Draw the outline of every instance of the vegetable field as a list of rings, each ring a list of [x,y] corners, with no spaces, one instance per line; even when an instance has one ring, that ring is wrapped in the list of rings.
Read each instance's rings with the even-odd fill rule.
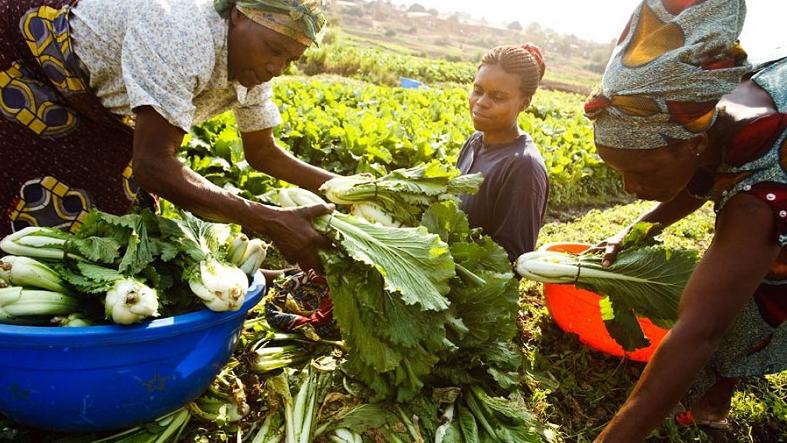
[[[467,108],[467,88],[457,86],[438,89],[406,89],[372,85],[356,81],[329,77],[325,79],[286,78],[275,83],[275,95],[282,111],[283,123],[275,131],[277,138],[299,158],[340,174],[367,172],[378,175],[393,169],[408,167],[435,159],[453,165],[465,140],[473,131]],[[581,112],[582,96],[562,92],[540,91],[520,119],[521,128],[531,134],[544,157],[550,180],[550,207],[555,210],[583,205],[604,205],[624,199],[619,177],[604,165],[594,152],[592,145],[592,128]],[[194,169],[220,185],[244,187],[244,195],[262,196],[275,184],[264,175],[251,171],[242,159],[242,149],[230,115],[225,115],[195,129],[185,142],[184,154]]]
[[[459,86],[412,90],[377,85],[331,76],[289,77],[275,81],[275,95],[284,120],[276,130],[277,139],[297,157],[343,175],[369,173],[368,178],[345,188],[336,183],[326,194],[333,198],[358,201],[390,192],[392,227],[360,222],[355,217],[338,213],[316,220],[316,227],[331,237],[338,248],[323,256],[342,342],[310,330],[304,335],[272,331],[262,305],[250,312],[232,357],[206,393],[183,409],[122,434],[59,435],[19,426],[0,417],[0,441],[19,442],[253,442],[360,442],[490,441],[591,442],[624,399],[645,365],[596,353],[556,327],[544,304],[539,283],[523,280],[517,285],[504,252],[481,233],[470,229],[451,196],[474,185],[455,176],[450,170],[465,139],[473,130],[467,110],[467,88]],[[620,230],[649,206],[624,197],[619,178],[593,153],[591,125],[581,115],[582,96],[542,90],[519,121],[543,153],[551,183],[549,223],[542,229],[539,244],[558,241],[597,242]],[[183,142],[181,159],[216,184],[250,199],[287,206],[303,205],[320,198],[254,171],[243,158],[242,146],[231,115],[227,113],[193,129]],[[764,442],[787,440],[787,373],[747,380],[734,398],[729,441]],[[701,254],[713,234],[713,213],[707,206],[661,235],[666,247],[692,249]],[[666,422],[649,437],[652,442],[712,441],[702,431]],[[240,251],[224,251],[255,269],[264,253],[247,253],[248,239]],[[186,254],[191,268],[208,257],[196,234],[195,251],[171,251]],[[386,246],[392,232],[404,233],[401,256]],[[275,250],[270,250],[262,268],[279,268],[285,265]],[[385,295],[384,306],[377,308],[367,298],[372,291]],[[419,389],[437,382],[463,389],[430,389],[427,397]],[[405,177],[413,194],[402,197],[397,180]],[[336,369],[348,346],[360,352],[350,353],[341,371]],[[489,327],[500,319],[509,320],[507,326]],[[401,168],[411,168],[393,177],[385,174]],[[436,64],[434,69],[458,69],[451,65]],[[421,268],[407,267],[416,259]]]

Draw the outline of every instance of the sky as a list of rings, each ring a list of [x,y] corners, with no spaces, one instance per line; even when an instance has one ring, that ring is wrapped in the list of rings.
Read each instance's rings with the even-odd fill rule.
[[[407,5],[418,3],[428,8],[434,8],[442,12],[466,12],[477,18],[483,18],[491,22],[507,23],[518,21],[525,26],[532,22],[537,22],[543,27],[552,29],[562,34],[573,34],[580,38],[600,42],[607,42],[618,37],[633,10],[641,0],[443,0],[393,0],[393,3]],[[787,0],[747,0],[747,16],[741,37],[741,41],[751,58],[759,58],[782,49],[782,53],[787,52]]]

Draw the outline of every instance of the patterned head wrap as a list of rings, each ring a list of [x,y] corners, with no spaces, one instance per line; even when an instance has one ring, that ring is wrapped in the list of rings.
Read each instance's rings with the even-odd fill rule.
[[[627,149],[651,149],[661,147],[678,140],[687,140],[707,130],[716,120],[716,104],[721,97],[734,89],[750,68],[745,62],[746,54],[736,42],[744,21],[746,9],[743,0],[643,0],[632,16],[621,36],[604,73],[600,92],[591,96],[585,107],[586,116],[594,121],[595,143],[607,147]]]
[[[326,20],[319,0],[214,0],[214,7],[221,16],[226,18],[233,6],[254,22],[287,36],[307,46],[317,42],[317,35],[325,24]]]

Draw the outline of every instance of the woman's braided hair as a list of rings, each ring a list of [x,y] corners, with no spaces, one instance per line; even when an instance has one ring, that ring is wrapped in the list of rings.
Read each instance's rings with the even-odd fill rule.
[[[482,58],[480,67],[484,65],[499,65],[507,72],[511,74],[518,75],[521,79],[520,88],[523,95],[531,98],[536,91],[539,83],[545,72],[545,65],[543,55],[540,49],[536,46],[529,43],[517,46],[509,45],[496,47],[487,51]]]

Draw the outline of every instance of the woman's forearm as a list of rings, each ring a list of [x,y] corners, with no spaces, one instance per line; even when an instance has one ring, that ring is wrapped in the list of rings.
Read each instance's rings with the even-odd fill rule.
[[[613,442],[629,443],[642,441],[652,429],[656,428],[680,400],[696,375],[707,362],[716,346],[716,341],[709,339],[678,324],[665,338],[640,378],[629,397],[604,430],[595,441],[608,443]]]
[[[142,107],[136,110],[137,118],[135,131],[132,166],[136,182],[144,189],[162,196],[178,206],[210,220],[240,224],[248,231],[269,237],[288,261],[301,265],[304,269],[319,268],[320,263],[317,251],[330,246],[330,242],[313,228],[312,222],[315,217],[328,213],[334,209],[329,204],[287,209],[271,207],[244,199],[215,185],[180,162],[175,154],[182,140],[184,131],[171,125],[151,107]],[[309,182],[313,187],[320,180],[318,175]]]
[[[242,138],[246,159],[253,168],[279,179],[316,192],[323,183],[337,175],[318,167],[309,164],[298,159],[277,145],[271,129],[267,129],[259,131],[241,134]]]
[[[243,224],[250,215],[252,207],[256,207],[264,213],[263,205],[249,201],[238,196],[215,185],[174,158],[168,157],[151,161],[138,158],[133,165],[135,179],[143,189],[162,197],[179,207],[199,215],[204,218],[219,222]]]
[[[768,206],[751,196],[739,195],[730,200],[720,213],[713,242],[690,278],[681,298],[677,323],[658,348],[626,402],[599,437],[598,442],[639,442],[658,425],[680,398],[712,354],[720,341],[754,293],[781,249],[771,237],[774,227],[773,217]]]
[[[259,170],[267,174],[277,178],[296,185],[316,192],[324,182],[337,176],[321,168],[311,165],[300,160],[278,147],[274,148],[269,151],[272,155],[264,162],[261,163]]]
[[[680,220],[699,209],[706,201],[695,198],[690,195],[685,190],[669,202],[660,203],[650,211],[642,215],[638,220],[655,223],[659,223],[665,227],[669,226],[674,223]]]

